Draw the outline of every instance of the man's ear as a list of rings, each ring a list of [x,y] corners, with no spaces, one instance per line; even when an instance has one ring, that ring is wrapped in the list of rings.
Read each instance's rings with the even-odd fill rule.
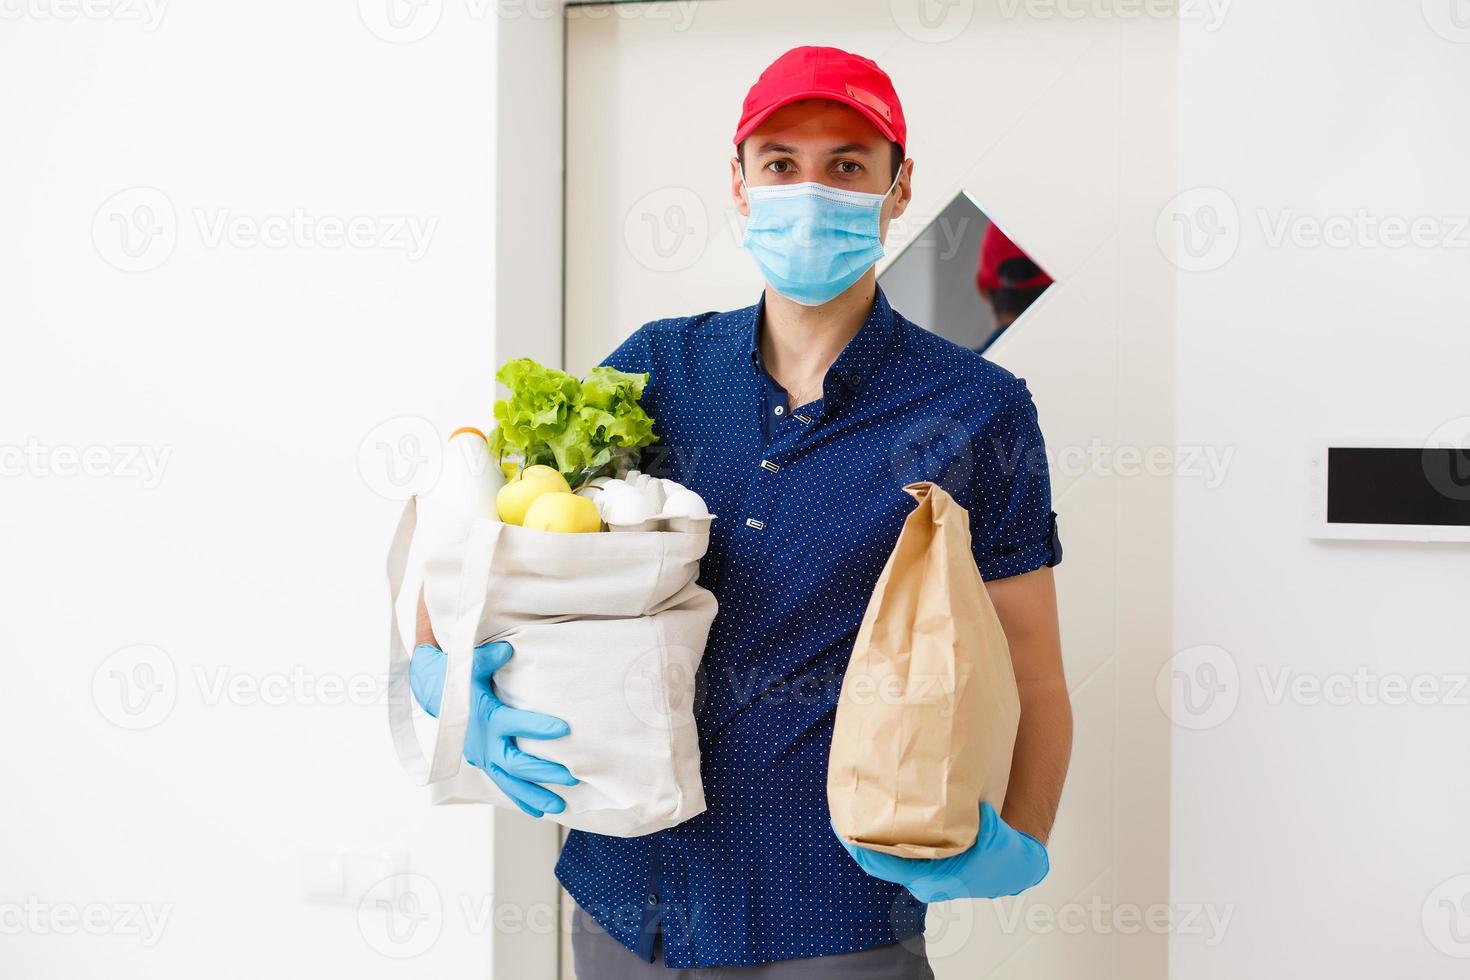
[[[740,161],[738,157],[732,157],[730,162],[731,170],[731,186],[732,198],[739,213],[743,216],[749,217],[749,205],[741,175]]]
[[[894,195],[894,202],[890,219],[895,219],[903,215],[912,199],[912,176],[914,163],[912,159],[907,159],[901,164],[899,176]]]

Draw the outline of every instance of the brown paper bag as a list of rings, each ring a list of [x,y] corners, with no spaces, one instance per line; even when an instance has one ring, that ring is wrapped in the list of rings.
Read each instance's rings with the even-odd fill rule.
[[[1008,644],[971,551],[968,513],[942,488],[927,481],[903,487],[919,504],[909,516],[873,592],[858,633],[840,693],[830,757],[827,791],[834,828],[850,844],[909,858],[944,858],[967,849],[976,840],[982,799],[1001,811],[1009,776],[1020,711]]]

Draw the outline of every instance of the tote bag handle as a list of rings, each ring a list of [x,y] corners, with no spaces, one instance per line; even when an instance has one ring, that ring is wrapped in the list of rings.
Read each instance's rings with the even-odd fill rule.
[[[406,503],[388,555],[387,566],[390,597],[390,636],[388,700],[390,729],[401,763],[418,786],[450,779],[459,771],[469,716],[469,691],[476,634],[486,600],[494,554],[503,524],[493,521],[476,521],[464,539],[456,611],[447,636],[440,639],[448,660],[432,754],[426,759],[413,726],[413,697],[409,681],[410,655],[403,642],[397,610],[417,521],[417,499],[412,497]]]

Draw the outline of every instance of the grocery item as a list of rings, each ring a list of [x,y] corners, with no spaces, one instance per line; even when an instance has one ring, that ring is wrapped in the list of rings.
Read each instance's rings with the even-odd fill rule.
[[[410,682],[410,657],[398,626],[397,611],[416,528],[416,500],[407,501],[388,561],[391,609],[389,700],[390,724],[400,759],[417,783],[429,786],[433,803],[486,803],[509,808],[516,805],[483,770],[463,761],[463,746],[470,719],[474,649],[490,641],[506,641],[515,655],[494,673],[494,694],[508,707],[541,713],[567,722],[568,735],[537,742],[529,752],[569,770],[580,782],[553,790],[565,800],[565,810],[544,817],[564,826],[612,836],[638,836],[679,824],[705,810],[695,716],[696,679],[717,605],[714,595],[698,584],[699,564],[709,545],[708,522],[692,530],[618,534],[548,534],[490,519],[476,519],[459,541],[424,556],[423,595],[430,622],[447,659],[439,718],[432,745],[419,745]]]
[[[544,494],[555,493],[570,493],[570,486],[558,471],[546,465],[533,465],[520,471],[516,478],[505,483],[496,495],[496,508],[499,518],[506,523],[522,525],[528,511],[537,498]]]
[[[593,500],[568,492],[543,493],[535,499],[526,512],[523,526],[529,529],[565,533],[587,533],[602,531],[602,520],[597,507]]]
[[[477,428],[465,427],[453,431],[446,443],[439,477],[430,489],[419,497],[424,547],[434,548],[462,537],[473,519],[496,517],[496,498],[504,479],[490,453],[486,436]]]
[[[939,485],[922,481],[902,488],[917,501],[877,582],[857,634],[840,693],[829,760],[827,791],[834,829],[845,843],[905,858],[944,858],[966,851],[976,840],[982,801],[1002,810],[1020,714],[1018,693],[1006,638],[972,554],[968,513]]]
[[[507,362],[495,376],[511,393],[494,404],[495,429],[491,436],[491,452],[498,460],[512,455],[527,464],[544,464],[556,468],[574,489],[600,473],[619,454],[630,454],[656,441],[652,419],[639,404],[648,377],[603,366],[592,369],[583,380],[525,357]]]
[[[521,358],[506,364],[496,376],[511,392],[494,405],[496,427],[488,439],[476,433],[471,447],[482,481],[466,486],[463,505],[431,544],[422,538],[419,500],[409,499],[390,552],[388,566],[392,615],[389,684],[390,725],[401,762],[418,783],[430,786],[432,802],[517,805],[484,769],[465,763],[465,736],[470,724],[475,651],[496,640],[511,644],[515,655],[493,672],[491,694],[507,707],[563,719],[570,731],[535,745],[535,755],[571,771],[579,782],[557,789],[566,809],[544,817],[566,826],[612,836],[637,836],[675,825],[704,811],[693,687],[717,605],[713,595],[698,584],[699,564],[708,547],[711,516],[697,493],[637,471],[637,452],[654,441],[653,420],[639,404],[648,377],[598,367],[581,380]],[[423,557],[423,605],[445,659],[433,746],[426,752],[416,736],[410,658],[398,627],[397,612],[410,552]],[[434,686],[420,657],[419,695]]]
[[[701,518],[710,516],[708,509],[702,498],[697,494],[675,484],[674,487],[679,487],[678,492],[669,492],[661,516],[670,517]]]
[[[595,499],[609,531],[621,532],[665,530],[683,531],[708,530],[709,523],[714,520],[702,498],[691,490],[671,480],[655,478],[633,469],[622,478],[602,481]]]
[[[596,500],[596,504],[605,520],[611,525],[634,525],[651,519],[657,514],[658,508],[640,489],[622,480],[613,480],[605,484]]]

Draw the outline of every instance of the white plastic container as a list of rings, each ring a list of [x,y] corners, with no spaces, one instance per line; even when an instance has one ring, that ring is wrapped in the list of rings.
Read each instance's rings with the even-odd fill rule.
[[[505,481],[502,471],[492,456],[484,433],[472,427],[463,427],[451,434],[445,447],[441,475],[433,487],[419,497],[419,534],[423,547],[433,549],[454,545],[463,540],[475,520],[483,518],[496,519],[496,496]]]
[[[622,481],[633,491],[643,495],[645,517],[635,520],[619,519],[620,506],[605,507],[601,496],[598,500],[605,524],[610,532],[670,531],[707,534],[714,515],[709,514],[703,500],[694,492],[671,480],[655,478],[632,470]],[[601,489],[606,491],[607,483]]]

